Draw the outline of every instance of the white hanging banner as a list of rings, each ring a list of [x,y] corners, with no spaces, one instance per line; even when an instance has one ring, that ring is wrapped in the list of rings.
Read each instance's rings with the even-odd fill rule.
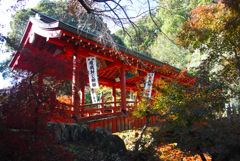
[[[97,73],[96,57],[87,57],[86,60],[87,67],[89,74],[89,82],[90,88],[94,88],[94,89],[99,87]]]
[[[90,90],[92,101],[93,104],[99,102],[97,100],[97,96],[94,88],[91,88]]]
[[[152,86],[154,79],[154,75],[156,74],[152,73],[147,73],[147,76],[144,91],[145,89],[145,97],[151,98]]]
[[[136,94],[134,93],[135,92],[130,89],[130,101],[135,101],[136,99]],[[131,103],[129,104],[133,106],[134,104],[135,103]]]
[[[134,101],[134,90],[133,92],[130,88],[130,101]]]
[[[79,91],[80,101],[80,105],[82,105],[83,98],[82,97],[82,91]]]

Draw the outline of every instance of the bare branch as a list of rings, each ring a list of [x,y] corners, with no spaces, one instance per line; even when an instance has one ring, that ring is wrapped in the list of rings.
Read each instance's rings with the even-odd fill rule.
[[[89,15],[91,13],[95,11],[89,7],[84,1],[85,0],[78,0],[81,4],[86,10]]]
[[[118,19],[122,27],[122,28],[126,34],[130,37],[130,35],[126,30],[120,18],[117,13],[113,10],[109,4],[105,3],[110,9],[111,11],[112,9],[112,11]]]
[[[174,41],[170,39],[160,28],[154,19],[152,14],[149,0],[147,0],[148,4],[149,12],[151,18],[153,22],[160,32],[172,43],[177,46],[179,46],[174,42],[172,42]]]

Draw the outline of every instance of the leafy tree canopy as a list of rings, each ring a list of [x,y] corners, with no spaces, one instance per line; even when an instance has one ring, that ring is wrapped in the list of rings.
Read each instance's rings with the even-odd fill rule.
[[[239,23],[239,1],[237,5],[238,7],[233,7],[219,1],[217,4],[212,4],[204,6],[199,6],[194,9],[191,13],[191,19],[185,22],[178,36],[179,44],[185,47],[189,47],[193,51],[198,48],[201,52],[201,54],[205,54],[205,58],[201,61],[199,69],[209,71],[215,76],[229,84],[229,86],[233,92],[239,92],[239,88],[240,64],[239,60],[240,54],[240,41],[239,34],[240,30]]]
[[[124,30],[118,30],[115,34],[122,38],[127,47],[137,51],[142,52],[154,58],[180,68],[184,68],[187,64],[191,57],[187,56],[189,55],[188,50],[183,49],[176,44],[176,35],[179,31],[185,21],[189,18],[189,14],[191,10],[195,7],[199,5],[205,4],[209,4],[212,0],[170,0],[159,0],[157,5],[158,9],[156,11],[152,12],[152,16],[148,13],[136,22],[136,26],[130,26],[125,30],[129,33],[128,35],[124,33]],[[138,32],[134,32],[136,28]]]

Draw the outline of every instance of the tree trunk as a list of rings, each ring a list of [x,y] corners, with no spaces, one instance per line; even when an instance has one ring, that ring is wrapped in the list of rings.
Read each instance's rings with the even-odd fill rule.
[[[37,73],[33,73],[31,77],[30,76],[29,85],[31,90],[34,97],[36,101],[36,106],[34,112],[35,110],[35,125],[34,130],[35,134],[34,138],[35,136],[35,141],[39,140],[38,139],[37,134],[38,134],[39,118],[39,109],[41,102],[39,97],[35,91],[32,84],[32,80],[36,74]]]
[[[137,141],[135,145],[135,151],[138,151],[140,143],[141,143],[142,137],[148,126],[149,125],[150,115],[148,115],[150,114],[146,115],[146,122],[143,128],[142,129]]]
[[[197,149],[199,152],[198,153],[200,156],[202,160],[203,161],[207,161],[200,147],[198,146],[197,145]]]

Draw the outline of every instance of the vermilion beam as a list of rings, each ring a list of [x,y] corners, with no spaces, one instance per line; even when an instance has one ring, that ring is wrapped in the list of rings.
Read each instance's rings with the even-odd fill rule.
[[[114,85],[112,84],[115,82],[101,78],[99,78],[99,83],[105,84],[109,84],[107,85],[110,86],[110,87]]]
[[[141,70],[141,71],[149,73],[153,71],[151,71],[149,70],[138,66],[133,64],[131,64],[131,68],[138,69],[136,70]]]
[[[116,69],[115,69],[114,73],[111,77],[113,80],[119,72],[119,68],[118,68]]]
[[[139,77],[136,77],[127,79],[128,83],[130,79],[130,81],[133,80],[138,80],[146,76],[146,73],[142,73]],[[121,82],[117,83],[116,84],[117,87]]]
[[[116,70],[117,69],[113,69],[111,73],[108,75],[106,79],[110,80],[108,79],[112,80],[110,78],[115,74]]]
[[[64,47],[66,42],[63,40],[62,40],[55,38],[48,38],[46,41],[53,44]]]
[[[105,79],[107,79],[107,76],[111,75],[112,71],[113,68],[107,71],[106,72],[104,75],[100,75]]]
[[[97,72],[100,73],[101,73],[116,67],[119,67],[119,69],[122,65],[119,63],[113,63],[111,64],[106,68],[99,71]]]

